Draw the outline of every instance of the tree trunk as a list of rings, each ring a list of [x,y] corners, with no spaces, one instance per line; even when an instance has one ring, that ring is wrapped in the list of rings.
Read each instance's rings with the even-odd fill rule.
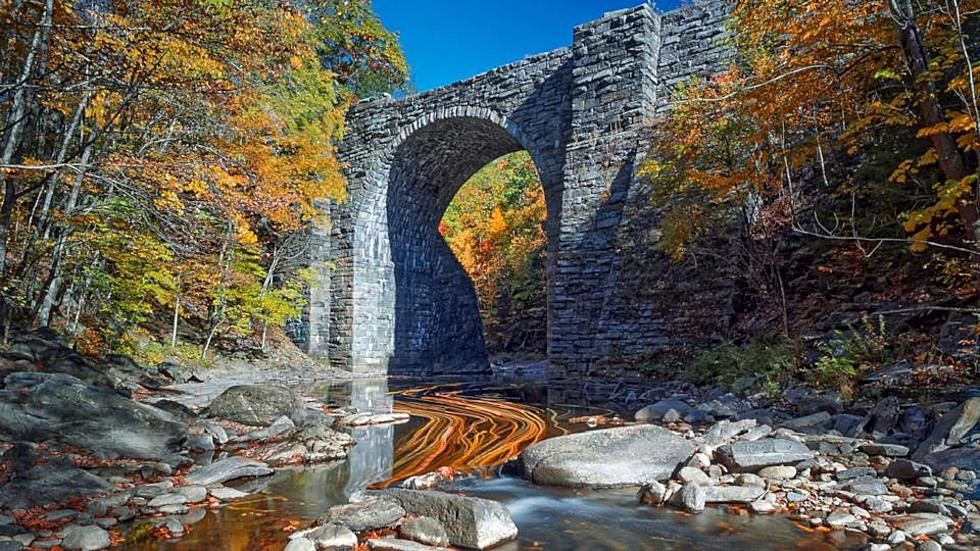
[[[917,113],[921,128],[933,127],[946,122],[943,111],[937,96],[937,88],[935,82],[924,77],[929,68],[929,57],[916,21],[914,9],[910,0],[889,0],[889,6],[899,34],[900,45],[909,68],[912,80],[912,87],[918,94]],[[966,161],[952,134],[944,132],[931,135],[929,139],[938,156],[938,163],[947,181],[961,181],[969,175]],[[957,209],[961,224],[968,233],[974,247],[980,242],[980,211],[972,192],[958,202]]]
[[[26,116],[28,99],[27,94],[29,88],[27,84],[31,76],[45,30],[50,25],[53,9],[53,0],[46,0],[44,11],[32,39],[31,45],[26,55],[22,71],[18,80],[7,123],[9,127],[0,156],[0,165],[10,164],[18,145]],[[0,276],[6,273],[6,259],[12,215],[17,198],[17,186],[13,180],[5,177],[5,173],[0,170],[0,183],[3,183],[4,195],[3,203],[0,207]]]

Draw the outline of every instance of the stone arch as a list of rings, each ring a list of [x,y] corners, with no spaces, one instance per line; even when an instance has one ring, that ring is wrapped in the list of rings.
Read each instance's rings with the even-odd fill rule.
[[[371,252],[374,261],[354,265],[353,295],[364,300],[355,305],[352,332],[359,337],[372,333],[373,338],[354,342],[354,354],[361,364],[383,365],[393,374],[482,372],[489,368],[475,292],[469,278],[438,231],[438,224],[448,205],[463,184],[482,167],[506,154],[527,149],[541,177],[549,210],[549,227],[557,227],[561,198],[561,162],[551,158],[510,119],[486,107],[444,107],[406,124],[381,154],[362,196],[356,200],[355,226],[354,249]],[[380,293],[376,283],[387,282]],[[387,316],[372,315],[378,312],[388,312]]]

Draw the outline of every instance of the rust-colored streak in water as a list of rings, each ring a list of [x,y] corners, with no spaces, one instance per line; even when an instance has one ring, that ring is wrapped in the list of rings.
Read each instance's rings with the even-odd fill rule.
[[[410,389],[396,394],[395,410],[424,420],[423,425],[397,444],[392,478],[377,485],[383,488],[397,481],[447,466],[459,471],[474,471],[498,465],[517,455],[526,447],[564,429],[558,428],[556,416],[552,411],[493,397],[459,396],[459,392],[436,392],[414,396],[431,389]]]

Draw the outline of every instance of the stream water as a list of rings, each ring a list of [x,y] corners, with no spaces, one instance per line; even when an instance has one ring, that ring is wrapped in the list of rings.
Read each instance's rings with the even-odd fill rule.
[[[539,386],[514,385],[492,386],[474,384],[413,387],[406,382],[394,383],[378,380],[315,387],[314,394],[330,406],[352,405],[363,410],[409,412],[413,419],[403,424],[359,428],[351,431],[357,442],[346,461],[310,468],[284,470],[271,477],[244,483],[256,495],[216,511],[194,510],[183,521],[193,526],[186,536],[163,543],[150,537],[128,543],[124,549],[209,550],[282,550],[291,529],[302,527],[333,505],[346,502],[351,493],[371,487],[379,487],[447,465],[477,474],[456,479],[453,487],[468,494],[498,500],[509,509],[520,532],[519,540],[498,549],[509,551],[526,550],[572,551],[691,550],[791,550],[856,549],[862,543],[837,534],[805,531],[783,516],[752,516],[736,510],[711,509],[700,515],[687,515],[668,508],[659,509],[638,505],[634,490],[585,491],[534,486],[517,477],[499,474],[498,466],[531,443],[558,434],[589,429],[583,418],[611,416],[612,411],[547,403],[547,393]]]

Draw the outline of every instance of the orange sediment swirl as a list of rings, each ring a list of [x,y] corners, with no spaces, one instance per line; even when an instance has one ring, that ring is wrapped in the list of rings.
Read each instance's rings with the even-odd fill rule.
[[[457,392],[434,393],[418,397],[407,395],[430,389],[413,389],[401,392],[395,404],[395,410],[423,420],[423,425],[396,443],[396,457],[392,477],[378,486],[385,487],[397,481],[447,466],[459,471],[473,471],[501,464],[519,454],[523,449],[555,432],[565,432],[557,426],[557,415],[552,411],[491,397],[460,397]]]

